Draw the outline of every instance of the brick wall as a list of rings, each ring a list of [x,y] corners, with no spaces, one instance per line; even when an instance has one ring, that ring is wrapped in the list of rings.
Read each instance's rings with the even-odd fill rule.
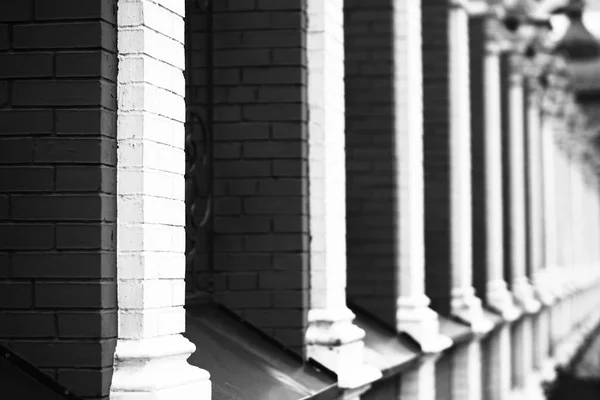
[[[214,265],[206,262],[200,264],[200,288],[212,291],[214,300],[225,305],[290,348],[302,351],[308,303],[308,233],[306,71],[305,33],[306,21],[304,1],[246,0],[222,0],[214,3],[214,109],[214,230],[212,246]],[[188,96],[188,105],[204,112],[202,87],[206,82],[201,48],[195,46],[193,60],[194,80],[200,88],[194,98]],[[203,20],[200,12],[195,12],[188,27],[194,30],[194,45],[203,38]]]
[[[486,92],[484,86],[484,73],[483,69],[485,53],[485,19],[481,17],[471,17],[469,23],[470,66],[471,122],[472,131],[471,138],[472,160],[472,202],[473,212],[472,227],[473,231],[482,233],[473,235],[473,274],[474,286],[481,297],[485,299],[487,276],[487,256],[486,223],[486,207],[485,146],[485,110]]]
[[[448,2],[444,0],[432,0],[423,3],[422,10],[423,37],[424,123],[425,208],[426,294],[431,298],[433,309],[444,314],[449,314],[450,298],[451,271],[450,264],[451,255],[450,240],[450,147],[449,134],[450,126],[449,103],[449,54],[448,31]]]
[[[509,168],[510,164],[509,153],[509,129],[510,125],[509,104],[509,83],[510,62],[508,53],[502,53],[500,57],[500,73],[501,91],[502,145],[503,201],[503,213],[504,269],[504,277],[509,287],[512,285],[511,260],[511,247],[510,224],[511,203],[510,201],[511,195],[509,175]]]
[[[394,215],[396,215],[395,137],[394,66],[394,7],[390,0],[369,1],[347,0],[344,9],[345,33],[346,131],[346,167],[348,283],[347,291],[349,302],[365,309],[392,326],[396,323],[396,267],[397,239]]]
[[[0,2],[0,341],[5,341],[20,354],[77,393],[89,398],[107,398],[110,382],[116,333],[115,232],[116,205],[115,201],[116,65],[116,0],[20,0]]]

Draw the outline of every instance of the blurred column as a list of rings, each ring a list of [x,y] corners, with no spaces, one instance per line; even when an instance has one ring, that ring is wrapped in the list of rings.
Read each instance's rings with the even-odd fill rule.
[[[448,18],[449,59],[450,119],[450,209],[451,297],[450,313],[468,324],[475,330],[483,332],[491,329],[491,323],[484,317],[481,301],[475,294],[472,275],[472,260],[471,187],[470,134],[469,63],[468,13],[463,2],[451,1]]]
[[[508,290],[504,275],[503,203],[502,186],[502,135],[500,57],[501,47],[489,38],[486,44],[484,60],[485,97],[484,101],[485,127],[484,137],[485,147],[484,163],[485,175],[485,193],[486,233],[487,257],[486,261],[487,275],[486,294],[488,305],[503,316],[507,320],[511,321],[517,318],[521,312],[515,307],[513,298]]]
[[[523,86],[524,78],[522,73],[523,61],[520,55],[512,54],[511,59],[511,67],[509,87],[509,164],[508,168],[510,193],[510,232],[511,240],[509,253],[512,276],[512,290],[518,304],[528,313],[534,313],[539,310],[540,304],[535,298],[533,289],[526,274],[526,236],[525,154],[524,107],[525,103]]]
[[[308,313],[308,328],[306,334],[307,356],[316,360],[337,374],[339,387],[346,389],[359,389],[382,377],[380,371],[364,363],[364,331],[353,324],[354,314],[346,307],[346,243],[345,180],[344,55],[343,0],[307,0],[308,23],[307,32],[308,107],[309,201],[311,234],[310,247],[310,309]]]

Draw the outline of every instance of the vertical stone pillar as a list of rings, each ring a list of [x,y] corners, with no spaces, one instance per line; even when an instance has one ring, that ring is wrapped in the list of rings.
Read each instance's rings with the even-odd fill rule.
[[[529,91],[527,101],[527,110],[526,114],[527,120],[528,161],[529,209],[529,235],[531,276],[537,299],[545,306],[550,306],[554,300],[548,283],[544,260],[544,205],[542,145],[541,98],[540,89],[534,77],[529,80]],[[547,357],[549,335],[548,326],[548,309],[545,309],[532,318],[533,356],[533,367],[539,370]]]
[[[509,400],[511,391],[511,356],[510,325],[506,323],[492,333],[487,342],[487,349],[486,353],[488,362],[487,375],[485,378],[484,394],[484,398],[490,400]]]
[[[550,305],[553,300],[545,278],[544,267],[544,202],[542,144],[541,104],[540,92],[535,79],[530,79],[530,88],[527,100],[527,130],[529,175],[528,179],[529,189],[529,232],[531,276],[538,299],[545,305]]]
[[[508,137],[508,163],[507,169],[509,177],[509,223],[510,245],[509,252],[513,294],[517,303],[526,313],[533,314],[540,310],[540,304],[535,297],[534,291],[526,274],[526,236],[525,153],[524,109],[525,104],[521,58],[518,54],[511,54],[510,63],[510,75],[508,93],[509,116]],[[531,371],[532,342],[531,331],[531,320],[526,317],[514,326],[513,333],[513,383],[520,387],[524,385],[525,376]]]
[[[403,373],[401,377],[400,392],[400,398],[410,400],[436,400],[436,394],[435,369],[435,364],[439,356],[439,352],[438,354],[425,356],[419,361],[419,365]]]
[[[310,249],[310,309],[308,313],[308,328],[306,334],[307,356],[316,360],[338,374],[339,387],[352,389],[367,385],[380,377],[382,372],[363,363],[364,338],[365,332],[352,323],[354,315],[346,306],[345,182],[344,57],[343,0],[307,0],[308,23],[307,34],[308,96],[309,130],[308,136],[309,170],[309,196],[311,236]]]
[[[118,300],[118,340],[115,355],[115,366],[111,388],[111,399],[211,399],[211,385],[208,372],[189,365],[186,361],[196,347],[181,335],[185,328],[185,278],[184,132],[185,111],[184,52],[184,0],[176,0],[159,4],[146,0],[119,1],[118,5],[118,146],[117,193],[118,227],[117,236]]]
[[[521,70],[523,61],[519,55],[511,54],[511,68],[509,84],[509,150],[509,164],[507,170],[509,175],[510,201],[510,213],[509,217],[510,225],[510,263],[512,275],[512,290],[516,301],[527,313],[534,313],[539,310],[540,304],[535,298],[533,289],[526,274],[526,245],[525,170],[524,109],[525,103],[523,86],[524,80]]]
[[[415,368],[401,376],[401,398],[408,400],[435,400],[435,363],[440,351],[449,347],[452,343],[450,339],[439,334],[438,314],[429,308],[430,300],[425,294],[424,203],[423,130],[423,100],[421,0],[394,0],[394,48],[395,62],[394,81],[396,149],[397,205],[397,226],[398,250],[396,263],[397,273],[397,330],[408,334],[421,345],[423,351],[427,354]]]
[[[515,305],[504,278],[504,258],[502,186],[502,127],[501,112],[500,47],[489,38],[487,43],[484,62],[485,120],[485,151],[484,162],[485,174],[486,234],[487,256],[486,262],[487,274],[486,295],[488,306],[498,312],[507,320],[511,321],[516,319],[520,313]]]
[[[550,287],[553,297],[558,296],[556,281],[556,269],[558,265],[557,254],[558,256],[557,223],[556,215],[557,209],[556,205],[555,182],[555,156],[554,133],[554,117],[549,109],[545,109],[543,115],[541,133],[542,131],[541,143],[542,147],[543,183],[544,211],[543,209],[544,227],[544,267],[546,278]]]
[[[421,344],[425,351],[438,351],[451,345],[450,339],[439,336],[439,326],[437,314],[429,308],[430,299],[425,295],[424,205],[423,132],[423,80],[422,73],[421,0],[394,0],[394,32],[395,76],[394,80],[396,149],[397,207],[397,258],[396,262],[397,274],[397,331],[406,332]]]
[[[451,399],[482,399],[481,368],[481,343],[478,339],[462,345],[455,349],[451,362],[452,363],[451,372]]]
[[[476,297],[472,282],[472,259],[471,188],[470,117],[469,82],[469,58],[468,13],[463,2],[451,1],[449,5],[448,16],[449,88],[449,107],[450,193],[450,237],[451,299],[450,310],[451,314],[469,324],[474,330],[483,332],[491,329],[491,323],[484,317],[480,299]]]

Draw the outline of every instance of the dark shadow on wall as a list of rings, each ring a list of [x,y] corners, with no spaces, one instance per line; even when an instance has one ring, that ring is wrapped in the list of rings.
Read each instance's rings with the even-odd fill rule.
[[[472,230],[473,284],[479,297],[486,301],[487,265],[487,247],[486,183],[485,157],[486,135],[485,104],[487,97],[485,92],[484,71],[485,43],[485,17],[472,17],[469,21],[470,71],[471,115],[471,150],[472,208]]]
[[[187,202],[188,217],[194,215],[195,229],[189,217],[187,223],[187,252],[196,251],[188,263],[186,279],[188,293],[219,303],[286,346],[300,353],[304,352],[304,334],[308,304],[308,169],[306,83],[306,13],[304,1],[270,2],[261,5],[245,0],[187,0],[186,44],[187,167],[196,166],[194,194],[188,187]],[[208,198],[213,198],[209,221],[202,225]],[[206,9],[206,4],[212,5],[212,13]],[[203,163],[203,154],[207,154],[207,163]]]
[[[395,326],[396,273],[397,257],[396,210],[397,182],[395,162],[397,145],[395,141],[395,97],[394,53],[393,1],[366,2],[349,0],[345,3],[344,14],[345,38],[346,147],[347,273],[347,294],[349,302],[367,311],[390,326]]]

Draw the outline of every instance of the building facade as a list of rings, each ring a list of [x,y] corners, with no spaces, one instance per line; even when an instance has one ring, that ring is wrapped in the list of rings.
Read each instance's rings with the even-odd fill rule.
[[[582,22],[582,3],[565,1],[517,2],[458,0],[21,0],[0,3],[0,321],[1,367],[13,364],[63,398],[132,400],[167,399],[307,399],[498,400],[543,398],[541,383],[552,380],[554,368],[567,362],[600,321],[600,229],[598,123],[594,116],[600,104],[600,45]],[[564,34],[552,36],[552,18],[566,21]]]

